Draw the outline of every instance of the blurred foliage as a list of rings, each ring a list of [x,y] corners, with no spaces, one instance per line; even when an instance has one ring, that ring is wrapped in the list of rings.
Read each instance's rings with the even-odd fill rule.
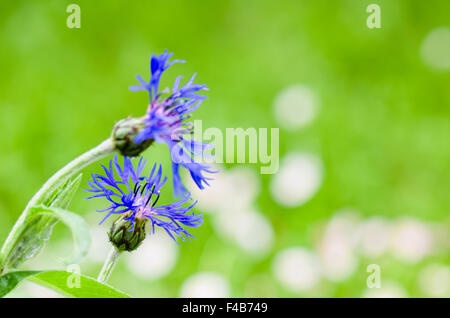
[[[422,40],[431,29],[449,24],[450,1],[376,0],[382,8],[382,28],[373,30],[366,28],[366,7],[371,1],[255,1],[73,1],[2,1],[0,5],[0,127],[2,134],[0,141],[0,241],[5,237],[31,196],[50,175],[74,157],[108,137],[114,123],[127,115],[143,115],[147,101],[146,94],[128,92],[128,86],[136,83],[135,74],[149,77],[149,53],[161,53],[166,48],[188,63],[175,65],[163,76],[162,87],[170,86],[177,75],[182,74],[185,79],[198,71],[197,82],[207,84],[210,89],[209,98],[194,116],[203,120],[203,127],[279,127],[273,118],[272,102],[280,90],[292,84],[303,83],[315,89],[321,98],[320,115],[311,127],[293,132],[280,130],[280,156],[295,149],[319,153],[325,163],[325,178],[319,193],[305,205],[292,209],[277,206],[267,189],[271,176],[261,175],[262,187],[256,205],[272,222],[276,236],[275,251],[293,245],[312,245],[311,224],[325,220],[342,206],[354,206],[365,216],[383,215],[389,218],[407,215],[430,221],[448,223],[450,176],[449,120],[450,110],[450,73],[432,72],[420,59],[419,51]],[[216,236],[206,215],[204,226],[195,230],[196,240],[180,247],[180,255],[174,270],[161,280],[147,282],[133,276],[121,262],[110,283],[133,295],[148,296],[178,296],[181,282],[196,271],[218,271],[230,280],[233,296],[258,296],[258,291],[273,296],[298,296],[285,290],[270,276],[271,254],[263,259],[251,258],[234,246]],[[350,280],[326,287],[315,296],[360,296],[364,287],[365,269],[362,265]],[[412,296],[422,295],[410,282],[420,267],[391,262],[387,275],[403,284]],[[99,216],[91,212],[101,204],[83,200],[85,194],[79,192],[70,208],[96,221]],[[81,29],[66,28],[66,6],[74,2],[81,6]],[[267,275],[271,291],[256,289],[245,292],[246,281],[253,274]],[[165,146],[154,146],[144,156],[163,163],[164,171],[169,172],[169,157]],[[50,242],[50,246],[71,236],[61,225]],[[88,267],[86,274],[95,276],[100,267]],[[86,171],[98,169],[97,164]]]

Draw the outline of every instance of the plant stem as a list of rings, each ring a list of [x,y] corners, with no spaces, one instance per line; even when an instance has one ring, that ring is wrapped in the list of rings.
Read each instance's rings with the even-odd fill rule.
[[[106,259],[102,269],[97,279],[97,281],[101,282],[102,283],[106,283],[111,275],[112,272],[117,262],[121,252],[113,246],[108,255]]]
[[[107,139],[97,146],[86,152],[73,160],[57,172],[49,179],[46,182],[36,194],[32,198],[27,205],[26,210],[33,206],[41,203],[45,199],[47,195],[52,193],[60,184],[68,179],[88,165],[92,163],[101,159],[110,154],[114,152],[114,147],[113,143],[111,139]]]
[[[73,160],[57,172],[49,179],[45,183],[31,199],[15,224],[8,236],[0,252],[0,275],[7,265],[9,256],[16,242],[21,236],[25,226],[27,217],[31,207],[42,203],[58,186],[90,164],[101,159],[114,152],[115,148],[111,139],[107,139],[97,146],[86,152]]]

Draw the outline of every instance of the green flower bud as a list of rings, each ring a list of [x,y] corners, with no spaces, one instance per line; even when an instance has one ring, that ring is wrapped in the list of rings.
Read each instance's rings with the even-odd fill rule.
[[[145,238],[146,234],[145,229],[146,219],[136,218],[133,230],[133,226],[129,220],[123,220],[127,217],[132,213],[130,212],[122,215],[113,223],[111,228],[108,234],[110,242],[120,251],[132,251],[138,248],[139,246]]]
[[[112,138],[115,148],[120,151],[121,155],[129,157],[135,157],[145,150],[153,143],[152,139],[145,140],[140,143],[135,143],[134,141],[137,135],[142,129],[145,125],[141,118],[135,118],[129,117],[121,120],[115,124],[112,133]]]

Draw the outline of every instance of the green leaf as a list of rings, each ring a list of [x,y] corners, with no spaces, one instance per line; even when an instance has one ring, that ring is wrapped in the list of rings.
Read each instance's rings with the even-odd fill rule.
[[[79,298],[130,298],[130,296],[106,284],[101,283],[90,277],[76,273],[74,273],[63,271],[46,271],[42,272],[12,272],[0,277],[0,296],[2,297],[12,290],[21,280],[26,279],[30,281],[52,289],[65,296]]]
[[[7,268],[15,268],[25,261],[33,257],[39,253],[45,245],[51,234],[53,227],[59,221],[55,218],[47,215],[43,216],[32,215],[28,214],[23,226],[19,231],[16,239],[11,243],[9,253],[6,253],[6,259],[5,263]]]
[[[81,173],[72,179],[69,179],[56,189],[42,204],[46,206],[67,209],[67,208],[74,196],[80,185],[82,180],[82,175]]]
[[[60,220],[70,227],[74,236],[76,249],[73,262],[78,261],[82,256],[86,254],[90,241],[90,237],[84,222],[79,216],[71,216],[69,211],[61,212],[63,208],[66,209],[80,185],[82,175],[80,173],[77,177],[67,180],[59,186],[41,202],[42,206],[34,207],[28,209],[24,219],[14,228],[7,241],[3,247],[0,254],[0,272],[5,268],[15,268],[25,261],[33,257],[39,253],[49,239],[55,224]]]
[[[87,253],[91,244],[91,240],[88,226],[82,217],[72,212],[62,209],[54,207],[37,206],[30,209],[30,214],[38,217],[47,215],[51,217],[54,217],[62,222],[71,229],[74,242],[74,252],[71,260],[67,262],[69,264],[76,263],[84,257]]]
[[[21,281],[26,278],[36,274],[40,272],[38,271],[21,271],[19,272],[12,272],[2,276],[0,276],[0,297],[3,297],[15,288],[19,283]]]

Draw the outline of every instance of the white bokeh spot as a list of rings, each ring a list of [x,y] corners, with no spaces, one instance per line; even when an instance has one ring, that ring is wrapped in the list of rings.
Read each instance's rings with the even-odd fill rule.
[[[274,238],[274,231],[270,222],[263,214],[251,209],[245,209],[247,210],[235,211],[236,210],[225,211],[219,215],[214,220],[213,224],[218,233],[226,240],[234,243],[249,254],[256,256],[263,256],[270,252],[273,246]]]
[[[386,252],[389,247],[390,229],[390,223],[382,217],[375,216],[371,218],[362,222],[357,229],[358,246],[359,252],[363,255],[367,257],[374,258],[382,256]]]
[[[316,116],[318,111],[319,103],[318,97],[314,91],[310,88],[301,84],[297,84],[286,88],[279,93],[275,99],[274,108],[275,117],[282,128],[289,130],[295,130],[306,126],[312,122]]]
[[[197,273],[189,277],[183,282],[180,293],[180,297],[187,298],[225,298],[230,297],[230,287],[228,281],[221,275],[217,273],[211,272],[200,272],[202,273]]]
[[[288,290],[295,293],[309,291],[315,288],[320,283],[321,277],[321,268],[318,256],[313,252],[301,247],[293,247],[280,251],[275,257],[272,264],[274,275],[279,282]]]
[[[440,27],[430,31],[426,36],[422,43],[421,48],[421,56],[423,60],[427,65],[436,70],[441,71],[446,71],[450,70],[450,27]]]
[[[418,284],[420,288],[423,293],[430,297],[450,297],[450,266],[442,264],[435,263],[423,268],[419,274]]]
[[[381,288],[367,288],[361,297],[366,298],[404,298],[408,297],[407,291],[403,286],[396,282],[392,281],[382,281]]]
[[[340,282],[350,277],[355,271],[358,265],[359,261],[354,251],[356,243],[355,229],[359,223],[359,214],[354,210],[346,208],[338,211],[330,220],[326,226],[323,235],[318,244],[318,253],[320,258],[323,275],[329,280],[335,282]]]
[[[209,213],[218,213],[232,209],[235,210],[241,210],[249,207],[256,198],[260,191],[260,178],[255,170],[247,167],[238,166],[228,170],[220,168],[220,172],[214,175],[214,180],[211,181],[211,187],[206,187],[202,191],[197,187],[190,177],[187,177],[189,188],[192,192],[192,197],[199,201],[197,207],[203,211]]]
[[[323,165],[321,159],[315,155],[306,153],[296,153],[287,154],[282,160],[279,171],[272,178],[270,186],[271,193],[276,202],[283,206],[292,207],[301,206],[312,198],[319,189],[322,183],[323,175]]]
[[[164,232],[157,232],[153,235],[148,233],[149,238],[145,239],[140,247],[125,257],[129,270],[139,277],[154,280],[163,277],[171,271],[176,263],[178,255],[178,245]]]
[[[392,228],[390,239],[390,245],[393,255],[397,258],[405,262],[411,263],[415,263],[432,253],[433,247],[433,238],[432,233],[427,224],[412,218],[406,218],[398,221]]]

